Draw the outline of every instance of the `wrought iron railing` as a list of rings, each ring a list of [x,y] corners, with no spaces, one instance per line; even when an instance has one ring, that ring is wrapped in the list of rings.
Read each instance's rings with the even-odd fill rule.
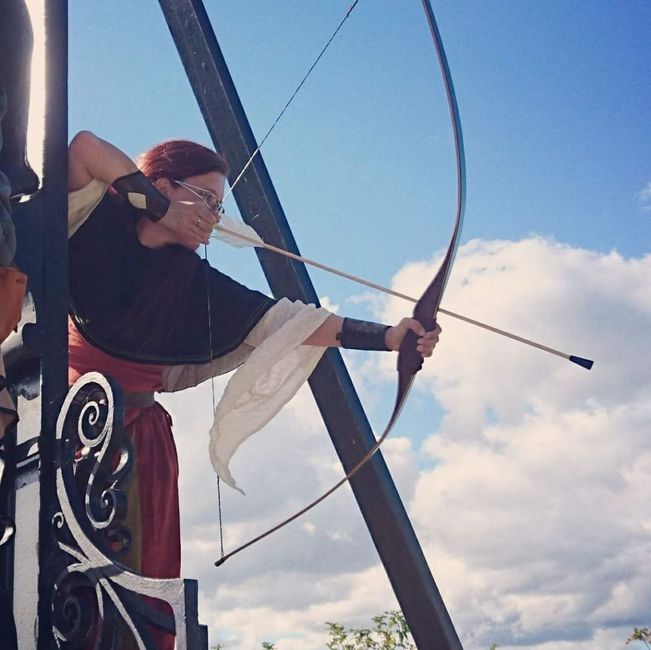
[[[79,379],[69,391],[58,418],[56,435],[60,450],[59,465],[56,472],[56,488],[60,509],[52,520],[58,546],[69,558],[69,564],[56,580],[52,592],[52,617],[54,637],[61,648],[118,648],[122,647],[155,648],[152,632],[155,628],[176,634],[176,648],[207,648],[207,629],[197,621],[197,584],[195,580],[149,578],[136,573],[120,562],[120,557],[129,547],[131,535],[124,522],[128,504],[122,485],[131,470],[133,450],[123,432],[121,394],[116,384],[99,373],[88,373]],[[151,602],[166,603],[172,615],[164,615]]]

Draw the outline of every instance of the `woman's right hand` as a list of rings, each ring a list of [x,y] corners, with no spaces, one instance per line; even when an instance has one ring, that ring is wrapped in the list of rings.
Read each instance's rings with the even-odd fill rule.
[[[201,202],[173,201],[164,216],[157,223],[166,228],[170,237],[170,243],[176,243],[194,251],[198,249],[201,244],[208,244],[213,227],[218,221],[218,216],[212,212]]]

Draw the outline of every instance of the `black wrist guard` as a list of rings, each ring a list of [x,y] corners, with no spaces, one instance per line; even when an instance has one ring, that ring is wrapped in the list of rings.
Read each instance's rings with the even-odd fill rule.
[[[145,211],[148,218],[154,222],[160,220],[166,213],[170,205],[170,201],[161,193],[156,188],[141,171],[137,171],[121,177],[115,180],[112,185],[117,192],[128,200],[131,205],[138,209]]]
[[[389,351],[385,341],[385,335],[390,326],[348,318],[343,318],[342,331],[335,336],[341,343],[341,347],[349,349],[384,351]]]

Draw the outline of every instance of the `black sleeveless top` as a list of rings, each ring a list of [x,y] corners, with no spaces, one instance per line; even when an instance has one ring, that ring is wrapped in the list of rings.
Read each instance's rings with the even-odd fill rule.
[[[275,302],[266,295],[248,288],[210,266],[195,253],[175,244],[154,250],[139,243],[135,227],[140,212],[108,192],[69,241],[69,266],[70,314],[77,328],[89,342],[112,356],[139,362],[173,365],[206,363],[233,350],[242,343],[250,331]]]

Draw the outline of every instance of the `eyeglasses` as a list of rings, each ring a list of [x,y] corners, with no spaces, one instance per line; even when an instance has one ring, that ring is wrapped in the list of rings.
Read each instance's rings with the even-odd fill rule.
[[[174,183],[182,187],[201,199],[204,204],[213,212],[220,215],[224,215],[224,210],[222,202],[212,191],[192,185],[183,181],[173,180]]]

